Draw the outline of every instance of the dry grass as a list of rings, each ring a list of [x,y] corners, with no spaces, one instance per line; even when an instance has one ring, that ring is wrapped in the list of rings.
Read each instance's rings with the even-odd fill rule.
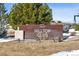
[[[40,56],[44,55],[42,56],[48,55],[61,51],[67,51],[79,49],[79,41],[78,40],[76,41],[72,41],[57,43],[52,43],[54,42],[47,40],[45,40],[41,42],[33,42],[35,43],[31,42],[32,43],[24,42],[18,43],[17,41],[13,42],[0,43],[0,55],[7,56],[12,56],[10,55],[15,56],[30,56],[35,55],[33,56],[42,55]]]

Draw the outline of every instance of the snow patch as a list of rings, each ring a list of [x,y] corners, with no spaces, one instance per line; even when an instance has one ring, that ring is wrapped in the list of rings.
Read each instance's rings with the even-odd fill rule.
[[[55,54],[49,55],[52,56],[79,56],[79,50],[75,50],[68,52],[69,51],[65,51],[59,52]]]
[[[2,39],[4,38],[0,39],[0,42],[5,42],[14,41],[16,39]]]

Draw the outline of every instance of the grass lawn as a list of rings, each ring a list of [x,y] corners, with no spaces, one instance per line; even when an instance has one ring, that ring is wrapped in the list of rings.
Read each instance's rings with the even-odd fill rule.
[[[45,56],[50,55],[57,52],[64,51],[76,50],[79,49],[79,41],[78,40],[74,41],[69,41],[57,43],[54,43],[50,40],[43,40],[45,41],[37,42],[33,42],[29,43],[27,42],[20,42],[20,43],[16,41],[12,42],[10,42],[0,43],[0,55],[7,56],[40,56],[38,55],[42,56]]]

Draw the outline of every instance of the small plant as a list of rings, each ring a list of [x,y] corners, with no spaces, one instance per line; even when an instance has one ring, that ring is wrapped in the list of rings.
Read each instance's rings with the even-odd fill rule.
[[[74,26],[73,24],[73,28],[78,31],[79,29],[79,24],[75,24]]]

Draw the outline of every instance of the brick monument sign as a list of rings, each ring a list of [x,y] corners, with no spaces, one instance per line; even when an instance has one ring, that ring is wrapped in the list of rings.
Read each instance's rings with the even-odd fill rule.
[[[24,33],[24,39],[30,39],[43,40],[52,40],[56,41],[56,42],[64,40],[63,39],[63,25],[61,24],[53,24],[49,25],[51,24],[47,25],[41,24],[40,25],[36,25],[32,24],[33,25],[24,25],[20,27],[21,31],[22,29]]]

